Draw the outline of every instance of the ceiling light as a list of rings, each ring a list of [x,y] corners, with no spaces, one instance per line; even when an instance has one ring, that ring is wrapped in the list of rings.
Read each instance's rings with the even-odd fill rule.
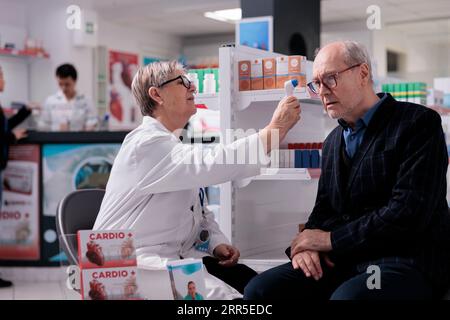
[[[233,23],[241,19],[242,17],[242,11],[239,7],[234,9],[221,10],[210,12],[205,12],[204,15],[205,17],[216,20],[226,22]]]

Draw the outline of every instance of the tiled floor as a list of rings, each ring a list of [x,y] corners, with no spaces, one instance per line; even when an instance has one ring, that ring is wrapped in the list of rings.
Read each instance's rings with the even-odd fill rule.
[[[57,282],[53,281],[47,282],[35,282],[15,281],[13,287],[9,288],[0,288],[0,300],[79,300],[80,296],[77,292],[68,289],[65,282]]]

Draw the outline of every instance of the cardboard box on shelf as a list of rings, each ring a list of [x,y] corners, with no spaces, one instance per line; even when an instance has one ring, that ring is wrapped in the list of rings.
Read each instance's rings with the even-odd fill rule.
[[[289,56],[288,59],[288,70],[289,78],[290,80],[295,79],[297,80],[299,84],[298,86],[301,87],[306,87],[306,57],[299,55],[295,55],[297,56]]]
[[[263,74],[262,59],[253,59],[251,63],[251,90],[261,90],[264,88],[263,83]]]
[[[281,57],[276,57],[276,88],[283,88],[284,90],[284,84],[288,79],[288,57],[286,56],[279,56]]]
[[[290,74],[294,74],[305,73],[304,68],[304,61],[306,61],[306,59],[304,56],[298,55],[294,55],[296,56],[289,56],[288,59],[289,62],[288,67],[288,73]]]
[[[275,58],[265,58],[267,59],[263,59],[263,77],[264,89],[275,89],[276,87],[276,63]]]
[[[239,71],[239,91],[244,91],[251,90],[250,75],[251,77],[251,62],[249,61],[239,61],[238,65]]]

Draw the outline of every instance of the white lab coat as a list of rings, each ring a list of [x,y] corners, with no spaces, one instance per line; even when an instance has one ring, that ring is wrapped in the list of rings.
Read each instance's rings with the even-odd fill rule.
[[[204,155],[201,146],[182,144],[178,138],[154,118],[146,116],[140,126],[127,135],[115,160],[98,217],[93,229],[133,229],[136,237],[136,251],[139,263],[151,264],[155,269],[164,268],[168,259],[197,258],[210,254],[218,244],[229,242],[214,219],[213,213],[205,208],[205,215],[210,233],[210,245],[207,253],[198,251],[193,246],[200,231],[200,224],[203,218],[199,197],[199,188],[259,174],[261,166],[269,160],[265,154],[257,164],[221,164],[215,161],[186,164],[184,159],[193,155],[201,159],[213,159],[235,151],[262,150],[263,146],[257,134],[238,140],[229,145],[218,145]]]
[[[77,94],[73,99],[68,100],[61,90],[57,92],[57,93],[48,97],[45,101],[40,119],[40,130],[60,131],[60,126],[67,123],[70,131],[82,131],[89,127],[94,126],[98,123],[97,112],[91,101],[81,94]]]

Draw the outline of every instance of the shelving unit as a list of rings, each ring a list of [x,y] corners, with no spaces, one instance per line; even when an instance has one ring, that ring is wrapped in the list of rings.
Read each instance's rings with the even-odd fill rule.
[[[261,90],[245,91],[237,93],[236,102],[236,111],[242,111],[254,104],[268,103],[271,104],[275,102],[277,103],[285,96],[284,89],[275,89],[271,90]],[[310,97],[309,93],[304,90],[295,88],[294,95],[296,97],[304,103],[321,105],[320,100],[314,99]]]
[[[220,185],[220,206],[219,225],[226,235],[241,251],[241,262],[247,264],[259,272],[288,261],[284,252],[297,232],[299,223],[305,223],[314,205],[320,169],[267,168],[261,170],[261,174],[250,178],[230,182]],[[222,136],[225,136],[225,130],[229,129],[258,130],[264,128],[269,122],[278,103],[285,96],[284,89],[248,91],[238,92],[238,61],[280,56],[280,54],[240,46],[219,48],[220,81],[219,104]],[[302,110],[302,120],[290,130],[280,147],[286,149],[288,143],[323,141],[329,132],[336,126],[336,122],[324,115],[323,108],[319,100],[311,98],[308,92],[304,89],[295,91],[294,95],[299,99]]]
[[[14,49],[10,49],[0,48],[0,62],[6,61],[8,63],[18,64],[17,65],[21,64],[24,65],[20,67],[18,73],[21,77],[23,73],[21,91],[20,95],[20,100],[29,101],[31,97],[31,72],[33,64],[48,64],[50,56],[47,52],[36,52],[36,53],[24,50]],[[14,71],[17,72],[17,69]],[[26,96],[23,94],[26,93]]]
[[[302,181],[306,183],[311,181],[320,177],[320,169],[298,168],[263,168],[260,175],[253,177],[236,181],[234,183],[234,187],[239,188],[245,187],[253,181],[278,181],[276,180],[284,181],[289,180],[298,181]]]
[[[30,53],[23,50],[11,49],[6,49],[0,48],[0,56],[12,57],[23,58],[34,58],[39,59],[39,58],[43,59],[47,59],[50,57],[48,53]]]

